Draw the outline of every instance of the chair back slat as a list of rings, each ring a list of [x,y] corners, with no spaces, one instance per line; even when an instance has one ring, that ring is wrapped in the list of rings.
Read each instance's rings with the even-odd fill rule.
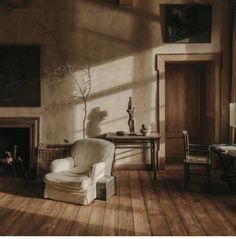
[[[188,132],[185,130],[181,131],[183,132],[184,144],[184,150],[187,155],[189,152],[189,139]]]

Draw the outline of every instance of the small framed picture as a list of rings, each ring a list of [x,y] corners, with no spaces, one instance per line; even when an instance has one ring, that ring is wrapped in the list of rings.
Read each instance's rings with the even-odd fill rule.
[[[161,4],[160,7],[161,21],[163,42],[170,43],[211,43],[212,16],[212,8],[210,5],[196,4]]]

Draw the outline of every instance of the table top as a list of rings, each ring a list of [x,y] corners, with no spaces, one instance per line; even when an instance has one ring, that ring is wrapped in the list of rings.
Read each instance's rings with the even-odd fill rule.
[[[236,145],[224,144],[220,144],[216,145],[212,145],[212,148],[221,152],[225,154],[227,154],[233,157],[236,157]]]
[[[141,134],[133,135],[129,135],[127,132],[125,135],[121,136],[115,135],[117,134],[113,132],[109,132],[106,136],[106,139],[114,140],[115,139],[123,140],[121,139],[128,140],[155,140],[160,139],[160,134],[158,133],[152,133],[149,135],[145,135],[145,136]]]

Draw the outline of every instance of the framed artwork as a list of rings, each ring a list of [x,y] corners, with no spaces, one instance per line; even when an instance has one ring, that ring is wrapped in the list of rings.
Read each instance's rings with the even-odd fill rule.
[[[211,43],[212,14],[212,8],[210,5],[196,4],[161,4],[160,6],[162,31],[163,41],[167,43]]]
[[[0,45],[0,107],[40,107],[40,46],[20,46],[4,45]]]

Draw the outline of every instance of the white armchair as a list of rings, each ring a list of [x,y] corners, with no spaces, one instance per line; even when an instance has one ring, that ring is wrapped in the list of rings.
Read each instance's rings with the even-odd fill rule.
[[[90,138],[90,139],[79,140],[74,143],[71,150],[71,157],[53,160],[51,164],[51,172],[45,175],[44,181],[45,185],[44,197],[46,198],[73,203],[86,205],[92,202],[96,197],[96,184],[97,180],[105,175],[110,175],[113,161],[114,151],[114,145],[107,141],[100,139],[94,139]]]

